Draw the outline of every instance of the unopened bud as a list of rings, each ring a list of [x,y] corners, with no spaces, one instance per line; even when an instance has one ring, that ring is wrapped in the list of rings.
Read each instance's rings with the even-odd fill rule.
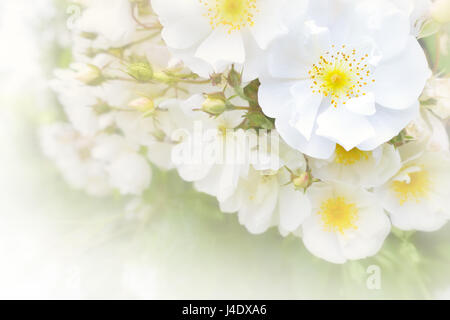
[[[227,103],[225,98],[222,94],[218,93],[220,94],[214,94],[208,95],[202,105],[202,110],[210,114],[215,115],[219,115],[223,113],[226,109],[227,107]]]
[[[83,32],[79,35],[82,37],[89,40],[95,40],[98,36],[98,34],[97,33],[89,32]]]
[[[107,50],[109,51],[108,52],[112,55],[116,57],[121,57],[123,52],[124,51],[120,48],[111,48]]]
[[[110,106],[105,102],[101,100],[99,100],[96,104],[92,106],[93,110],[97,113],[95,114],[101,115],[107,113],[112,110],[111,109]]]
[[[431,8],[431,17],[436,21],[440,23],[446,23],[450,22],[450,1],[446,0],[438,0],[433,3],[433,4]]]
[[[164,131],[160,129],[156,129],[156,130],[152,132],[152,134],[157,140],[163,142],[166,137],[166,135]]]
[[[165,83],[169,83],[169,82],[173,81],[173,78],[172,78],[164,72],[155,72],[153,75],[153,79],[159,82]]]
[[[240,87],[242,83],[242,79],[241,74],[237,72],[234,68],[232,68],[228,76],[228,82],[230,86],[234,88],[239,87]]]
[[[75,79],[88,85],[96,85],[100,84],[103,80],[102,74],[100,69],[94,65],[90,64],[89,63],[86,67],[76,73],[78,74],[75,75]]]
[[[212,85],[217,86],[221,84],[222,80],[222,74],[218,73],[215,73],[210,76],[210,77]]]
[[[137,63],[132,63],[128,66],[128,70],[127,71],[129,75],[135,79],[140,82],[147,82],[153,79],[153,69],[151,65],[147,62],[135,62]]]
[[[136,99],[135,99],[129,103],[129,107],[146,114],[150,114],[154,112],[155,108],[155,106],[153,100],[146,97],[141,97]]]
[[[137,5],[139,15],[141,16],[151,14],[151,10],[150,5],[148,0],[130,0],[130,2]]]
[[[304,189],[308,187],[311,183],[311,178],[309,173],[307,172],[305,172],[295,177],[294,176],[292,181],[296,189]]]

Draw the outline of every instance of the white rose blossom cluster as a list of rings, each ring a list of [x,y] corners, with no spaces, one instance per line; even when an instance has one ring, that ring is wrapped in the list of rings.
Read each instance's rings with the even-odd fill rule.
[[[433,76],[424,51],[418,40],[421,28],[429,18],[431,1],[369,0],[85,0],[78,2],[83,11],[72,27],[73,62],[68,69],[56,71],[51,84],[63,108],[67,121],[44,126],[40,132],[44,153],[55,161],[68,183],[93,195],[107,195],[113,192],[138,197],[150,186],[153,170],[176,170],[182,179],[193,183],[197,190],[216,197],[223,213],[236,213],[239,221],[250,233],[259,234],[277,226],[282,236],[297,236],[312,254],[336,264],[376,255],[393,227],[402,230],[436,231],[450,219],[450,155],[445,122],[450,113],[449,78]]]

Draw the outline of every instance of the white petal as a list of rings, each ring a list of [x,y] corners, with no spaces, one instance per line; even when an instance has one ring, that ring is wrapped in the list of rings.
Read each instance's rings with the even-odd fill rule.
[[[284,114],[275,120],[275,125],[280,135],[288,145],[295,149],[299,150],[305,154],[315,158],[326,159],[330,158],[333,153],[335,149],[336,144],[328,139],[320,136],[314,133],[314,129],[309,141],[295,128],[290,124],[290,118],[289,114]]]
[[[322,101],[322,96],[318,94],[312,93],[310,87],[310,83],[306,81],[302,81],[297,83],[291,88],[291,92],[295,99],[295,103],[296,107],[293,111],[293,115],[292,124],[307,140],[310,140],[313,128],[315,124],[320,105]]]
[[[265,81],[261,83],[258,94],[259,98],[259,102],[264,113],[266,115],[273,118],[276,118],[286,113],[291,113],[291,109],[288,104],[294,99],[291,95],[291,88],[297,83],[292,81]]]
[[[326,231],[318,214],[314,214],[311,217],[306,219],[302,226],[302,230],[303,234],[302,238],[305,246],[313,255],[333,263],[341,264],[346,262],[346,260],[339,245],[338,239],[335,233]]]
[[[398,228],[402,230],[418,230],[427,232],[431,232],[436,231],[440,229],[447,223],[448,219],[443,213],[439,212],[434,212],[427,210],[426,214],[422,211],[417,210],[417,208],[412,208],[412,210],[408,210],[394,211],[391,212],[391,220],[393,225]]]
[[[353,98],[347,101],[345,105],[345,108],[352,112],[363,115],[372,115],[376,112],[375,103],[375,98],[374,93],[370,92],[363,96],[357,98]]]
[[[385,107],[395,109],[403,109],[407,108],[417,101],[424,88],[426,81],[431,75],[424,52],[415,38],[410,37],[407,45],[403,52],[394,59],[382,63],[375,69],[374,74],[375,81],[373,88],[375,94],[376,102]]]
[[[243,40],[245,44],[246,56],[246,60],[242,66],[242,81],[245,83],[249,82],[261,76],[262,73],[266,71],[267,67],[267,62],[268,58],[266,53],[263,54],[255,41],[251,36],[247,34],[243,34]],[[241,70],[239,66],[235,66],[237,70]]]
[[[266,50],[271,41],[280,35],[288,33],[287,27],[283,24],[280,7],[280,0],[266,0],[258,3],[258,9],[259,13],[255,16],[255,25],[251,28],[251,32],[255,38],[256,41],[261,49]]]
[[[195,15],[199,17],[199,19],[203,15],[205,7],[197,0],[151,0],[152,9],[154,10],[162,21],[163,22],[170,22],[177,21],[181,19],[186,16]]]
[[[295,37],[291,36],[287,36],[275,42],[268,56],[268,67],[270,75],[277,78],[286,79],[298,79],[307,77],[310,65],[301,60],[303,46],[300,45]]]
[[[329,50],[331,39],[330,30],[327,28],[316,24],[316,21],[309,20],[304,23],[304,30],[302,47],[301,53],[298,58],[310,64],[315,63],[323,53]]]
[[[232,196],[225,200],[219,203],[220,207],[220,210],[225,213],[234,213],[239,211],[242,206],[244,195],[243,189],[241,185],[239,185],[237,190],[236,191]]]
[[[196,181],[195,181],[194,185],[196,190],[210,195],[215,197],[217,195],[219,187],[219,183],[222,172],[222,171],[220,167],[221,166],[215,165],[210,170],[208,174],[203,179]]]
[[[206,193],[211,195],[217,197],[219,202],[222,202],[230,198],[236,190],[239,180],[240,167],[236,165],[232,164],[228,164],[224,165],[217,165],[213,167],[205,178],[196,182],[195,186],[198,191]]]
[[[190,70],[198,75],[203,78],[209,78],[211,74],[216,71],[212,65],[203,60],[199,58],[195,57],[195,52],[197,48],[195,46],[191,48],[186,50],[180,50],[172,49],[171,51],[174,56],[182,61],[184,65],[190,69]]]
[[[119,189],[122,194],[134,194],[139,195],[147,188],[150,183],[152,175],[151,169],[144,157],[134,153],[130,153],[121,156],[112,162],[108,168],[108,172],[110,176],[110,182],[112,186]]]
[[[212,30],[206,19],[199,18],[198,16],[183,16],[180,20],[174,21],[163,28],[161,35],[168,46],[172,48],[179,49],[186,49],[194,45],[199,42],[210,34]]]
[[[296,24],[302,23],[308,6],[308,0],[286,0],[283,4],[282,13],[284,24],[288,26],[293,29]],[[280,1],[274,0],[278,2]]]
[[[265,232],[272,224],[273,216],[277,204],[278,194],[278,182],[275,178],[269,181],[263,182],[256,186],[256,190],[252,190],[241,208],[239,212],[239,222],[244,225],[251,234],[259,234]]]
[[[371,183],[367,185],[371,187],[376,187],[381,185],[385,183],[391,178],[400,170],[401,166],[401,158],[399,153],[394,146],[388,144],[384,144],[381,148],[382,149],[382,153],[380,161],[376,165],[376,169],[374,173]]]
[[[200,180],[207,176],[211,168],[211,165],[193,164],[186,164],[188,165],[184,165],[178,166],[178,172],[180,176],[183,180],[191,182]]]
[[[373,203],[373,207],[363,208],[359,208],[358,215],[358,220],[356,223],[357,230],[349,230],[343,234],[338,234],[340,244],[343,252],[346,258],[354,260],[361,259],[375,255],[381,248],[386,238],[389,234],[391,229],[391,224],[389,219],[386,215],[383,210]]]
[[[428,148],[433,151],[449,151],[449,136],[444,123],[436,116],[432,112],[428,111],[429,112],[424,112],[424,116],[428,121],[432,130],[432,132],[428,142]]]
[[[310,159],[309,164],[310,164],[313,176],[324,181],[334,181],[367,188],[379,186],[383,184],[399,171],[401,164],[401,160],[399,154],[392,145],[385,144],[368,154],[368,159],[356,162],[352,164],[346,164],[336,163],[334,157],[328,160]]]
[[[147,156],[150,161],[161,168],[165,170],[169,170],[173,168],[173,164],[171,160],[171,154],[173,146],[172,144],[163,142],[156,141],[150,144],[148,153],[147,151]]]
[[[233,32],[229,33],[224,27],[217,27],[210,35],[199,47],[196,52],[195,56],[204,60],[214,65],[222,61],[237,63],[243,63],[245,60],[245,50],[241,34],[238,32]]]
[[[358,1],[358,6],[355,13],[358,15],[365,25],[363,31],[375,40],[377,46],[381,52],[385,60],[389,59],[395,56],[405,48],[410,31],[410,24],[408,14],[405,12],[397,9],[391,2],[385,1]]]
[[[301,224],[311,213],[311,205],[308,198],[302,191],[298,191],[294,189],[291,185],[281,187],[279,197],[279,205],[280,223],[280,227],[284,230],[291,232],[295,231]]]
[[[390,187],[390,183],[389,183],[383,187],[377,190],[377,197],[381,199],[381,203],[385,209],[389,212],[391,219],[393,225],[402,230],[417,230],[429,232],[435,231],[441,228],[448,220],[444,214],[437,212],[430,207],[428,201],[414,202],[409,201],[401,205],[395,194]]]
[[[233,111],[229,111],[223,114],[216,119],[220,123],[218,124],[225,126],[226,128],[233,129],[240,125],[242,122],[246,113],[247,112],[239,110],[235,110]]]
[[[419,103],[415,102],[410,108],[403,110],[395,110],[384,108],[378,105],[376,106],[377,112],[372,116],[368,118],[371,125],[375,131],[375,136],[365,141],[358,145],[358,148],[362,150],[372,150],[396,136],[401,130],[407,126],[407,124],[417,117],[419,113]]]
[[[272,76],[285,79],[301,79],[308,77],[308,71],[311,67],[328,48],[330,41],[330,36],[328,28],[319,27],[312,21],[307,21],[304,25],[304,33],[294,32],[274,43],[269,54],[269,71]]]
[[[341,107],[336,108],[330,106],[327,110],[319,115],[317,119],[318,127],[316,133],[321,136],[329,138],[339,144],[347,150],[351,150],[352,149],[362,142],[373,137],[375,132],[371,124],[366,117],[355,114],[348,111]]]

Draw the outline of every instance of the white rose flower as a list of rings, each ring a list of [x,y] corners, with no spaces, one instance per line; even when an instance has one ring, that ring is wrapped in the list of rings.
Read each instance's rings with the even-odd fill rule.
[[[306,217],[310,214],[310,203],[303,191],[297,190],[291,185],[282,186],[278,174],[272,175],[251,169],[247,178],[241,180],[238,188],[235,194],[225,201],[221,203],[221,210],[225,212],[238,212],[239,221],[251,234],[260,234],[265,232],[272,226],[278,225],[281,234],[286,235],[297,230]]]
[[[171,157],[172,149],[177,143],[171,139],[172,134],[177,128],[168,109],[172,107],[177,108],[179,107],[177,100],[171,99],[165,100],[159,104],[158,109],[150,99],[144,97],[131,101],[127,109],[115,113],[114,116],[116,125],[122,132],[128,141],[147,148],[147,156],[150,161],[162,169],[168,170],[174,167]]]
[[[282,167],[285,166],[289,167],[292,173],[301,173],[306,171],[306,161],[301,153],[291,150],[286,146],[282,144],[281,149],[279,170],[256,170],[254,166],[250,167],[248,175],[241,178],[234,194],[224,201],[220,201],[220,207],[223,212],[231,213],[238,212],[239,222],[246,227],[248,231],[254,234],[259,234],[265,232],[272,226],[277,226],[281,234],[285,236],[291,233],[297,233],[300,226],[306,217],[310,216],[310,204],[308,198],[305,194],[303,189],[296,189],[294,184],[290,183],[292,178],[290,173]]]
[[[135,32],[137,25],[132,16],[131,11],[131,4],[129,0],[96,0],[94,1],[88,1],[86,9],[82,13],[81,17],[75,20],[75,28],[81,31],[93,33],[97,34],[107,40],[111,47],[119,47],[127,43],[129,39]],[[120,27],[118,26],[118,22],[120,22]]]
[[[182,180],[193,182],[197,190],[218,197],[219,201],[230,196],[234,191],[241,175],[246,175],[248,170],[248,161],[244,158],[240,162],[237,154],[228,158],[225,152],[229,150],[226,144],[221,145],[220,140],[225,140],[231,144],[229,148],[237,147],[237,142],[234,138],[230,139],[227,136],[227,130],[233,130],[243,122],[244,111],[228,111],[214,118],[200,110],[206,98],[201,95],[195,95],[183,102],[176,101],[168,107],[172,117],[179,129],[172,133],[172,140],[176,141],[182,139],[172,151],[172,159]],[[225,151],[222,156],[217,151],[219,147]]]
[[[74,188],[86,190],[89,194],[100,196],[109,194],[113,188],[117,188],[121,194],[132,194],[139,195],[149,186],[151,179],[151,169],[144,157],[138,153],[138,146],[131,144],[121,136],[104,134],[93,136],[85,136],[79,133],[70,124],[55,124],[48,127],[44,127],[41,132],[41,142],[45,153],[55,162],[65,178]]]
[[[423,145],[418,143],[412,143],[400,148],[404,161],[403,166],[399,173],[383,186],[377,189],[377,194],[383,207],[390,213],[392,224],[398,228],[404,230],[434,231],[442,227],[450,217],[450,156],[448,152],[437,152],[423,151]]]
[[[310,158],[309,163],[314,177],[326,181],[332,181],[350,184],[367,188],[379,186],[383,184],[395,174],[398,172],[401,166],[401,161],[399,153],[395,149],[393,145],[385,144],[372,151],[362,151],[355,148],[349,151],[347,151],[338,144],[332,157],[326,160]]]
[[[265,114],[276,119],[276,127],[280,134],[289,145],[312,157],[327,159],[332,156],[337,142],[348,151],[356,147],[365,151],[371,151],[398,134],[417,114],[419,107],[418,99],[431,72],[424,53],[418,42],[410,33],[409,16],[388,1],[311,1],[307,17],[314,20],[305,21],[303,28],[292,29],[290,34],[276,41],[270,50],[267,76],[261,77],[261,86],[259,92],[259,102]]]
[[[432,0],[393,0],[393,3],[397,5],[400,9],[404,10],[408,14],[409,14],[411,26],[414,35],[419,36],[422,27],[427,18],[429,18],[430,14],[430,10],[432,5]]]
[[[312,214],[302,223],[302,237],[306,248],[313,254],[321,258],[334,263],[344,263],[348,260],[362,259],[376,254],[380,249],[384,241],[390,232],[391,225],[389,219],[382,209],[374,195],[362,189],[349,185],[319,182],[312,185],[307,191],[312,207]]]
[[[99,160],[103,161],[109,176],[109,182],[112,187],[118,189],[121,194],[128,195],[139,195],[150,185],[152,174],[151,168],[143,155],[139,154],[139,145],[129,141],[124,137],[116,134],[110,135],[103,134],[96,137],[97,144],[92,149],[92,157]]]
[[[413,138],[418,142],[423,143],[423,148],[428,150],[437,152],[440,151],[449,151],[449,138],[448,133],[442,121],[431,112],[427,109],[423,108],[419,117],[415,119],[405,128],[406,133]]]
[[[127,103],[134,95],[133,89],[138,91],[139,85],[126,81],[113,80],[103,81],[102,77],[106,75],[112,77],[123,74],[115,69],[121,66],[116,60],[106,55],[98,55],[92,62],[91,66],[101,72],[98,79],[93,80],[99,82],[92,85],[79,80],[87,76],[85,72],[94,71],[88,67],[90,66],[83,63],[72,63],[71,69],[55,71],[56,78],[50,82],[51,88],[57,93],[58,99],[63,106],[65,112],[69,120],[79,132],[85,135],[93,135],[109,126],[113,120],[112,114],[95,109],[100,106],[119,107]],[[114,66],[113,72],[109,70],[103,70],[108,66]]]
[[[205,77],[214,72],[221,72],[230,64],[244,65],[244,78],[250,79],[258,77],[260,65],[257,61],[260,55],[277,36],[287,33],[289,23],[294,17],[302,14],[306,1],[300,0],[152,0],[153,8],[158,15],[163,26],[162,36],[168,46],[194,71]]]
[[[447,78],[433,78],[429,80],[425,89],[422,99],[433,99],[437,102],[427,107],[431,110],[442,119],[446,119],[450,118],[450,78],[446,77]]]
[[[54,161],[67,183],[76,189],[84,190],[89,194],[96,196],[104,196],[109,194],[111,190],[105,166],[103,162],[93,157],[91,151],[97,141],[91,137],[86,137],[79,134],[70,124],[62,123],[56,123],[40,128],[40,142],[45,155]]]

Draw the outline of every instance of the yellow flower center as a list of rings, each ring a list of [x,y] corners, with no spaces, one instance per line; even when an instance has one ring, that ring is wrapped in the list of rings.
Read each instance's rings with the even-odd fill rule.
[[[322,204],[319,213],[320,214],[326,230],[332,232],[339,232],[342,234],[349,229],[357,229],[357,226],[355,224],[358,219],[358,210],[355,204],[350,202],[344,197],[337,197],[326,200]]]
[[[367,63],[368,54],[362,55],[358,54],[355,49],[351,50],[347,50],[344,44],[340,50],[336,50],[334,44],[331,50],[320,56],[319,61],[312,66],[308,72],[310,79],[314,82],[311,86],[312,92],[320,94],[331,99],[331,103],[335,108],[340,103],[345,104],[348,99],[361,97],[366,95],[365,89],[370,82],[376,82],[371,77],[370,67]]]
[[[414,199],[418,203],[423,199],[427,197],[431,189],[432,185],[431,180],[427,171],[422,167],[421,170],[408,173],[409,181],[396,181],[392,182],[391,187],[395,192],[400,204],[402,205],[408,201]]]
[[[222,25],[228,28],[229,34],[233,31],[240,30],[248,26],[253,26],[254,24],[255,15],[257,12],[256,0],[199,0],[201,4],[205,5],[207,9],[205,15],[209,20],[210,24],[213,29]]]
[[[356,148],[351,149],[350,151],[346,151],[342,146],[338,145],[336,146],[334,162],[340,164],[347,165],[351,165],[356,163],[356,162],[368,160],[370,152],[365,152],[360,150]]]

